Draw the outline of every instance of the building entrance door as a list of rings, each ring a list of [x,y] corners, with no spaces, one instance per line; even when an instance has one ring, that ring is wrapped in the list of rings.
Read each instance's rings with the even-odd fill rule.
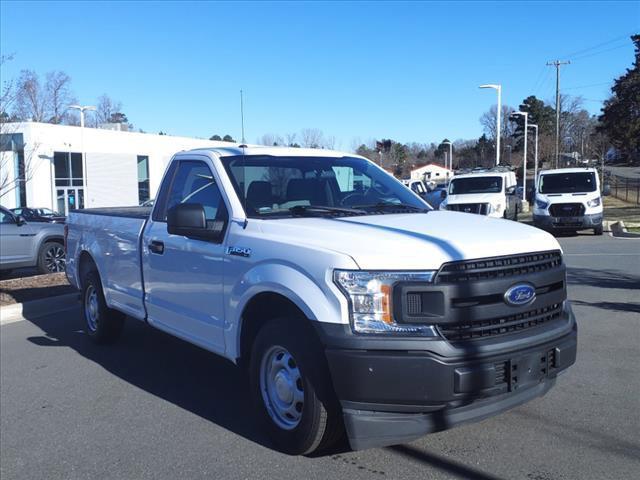
[[[84,208],[84,188],[80,187],[69,187],[65,188],[57,188],[57,197],[56,210],[60,213],[68,216],[70,211]]]

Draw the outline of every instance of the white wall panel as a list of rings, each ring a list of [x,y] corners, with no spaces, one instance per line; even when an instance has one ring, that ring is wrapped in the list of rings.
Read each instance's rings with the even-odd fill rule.
[[[132,154],[87,153],[86,157],[87,169],[87,185],[85,189],[85,208],[104,207],[129,206],[138,205],[137,160],[137,156]]]

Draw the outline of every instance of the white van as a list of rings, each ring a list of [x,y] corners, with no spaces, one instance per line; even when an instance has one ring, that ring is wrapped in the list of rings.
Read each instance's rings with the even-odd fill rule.
[[[603,207],[600,189],[599,177],[596,170],[592,168],[566,168],[553,170],[543,171],[539,174],[535,196],[533,215],[534,224],[540,228],[552,231],[575,231],[587,229],[593,229],[596,235],[603,235]]]
[[[448,210],[485,215],[491,217],[517,219],[519,208],[519,202],[516,192],[515,173],[508,171],[485,171],[487,172],[457,175],[451,180],[446,197],[440,205],[439,210]]]

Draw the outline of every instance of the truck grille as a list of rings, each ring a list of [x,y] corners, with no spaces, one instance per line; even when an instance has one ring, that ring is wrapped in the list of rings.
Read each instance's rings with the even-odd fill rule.
[[[467,213],[472,213],[476,214],[487,215],[489,208],[488,209],[489,203],[469,203],[467,204],[451,204],[447,205],[447,209],[451,211],[455,211]]]
[[[440,325],[439,330],[443,337],[452,342],[499,336],[516,332],[539,326],[561,317],[562,305],[557,303],[546,307],[517,314],[508,316],[473,322],[465,322],[448,325]]]
[[[549,207],[549,211],[551,216],[558,217],[571,217],[582,216],[585,212],[585,208],[583,204],[579,203],[561,203],[557,204],[553,204]]]
[[[555,268],[563,264],[560,251],[551,251],[532,254],[517,255],[447,263],[439,271],[435,280],[435,284],[445,284],[484,280],[496,279],[539,272]]]

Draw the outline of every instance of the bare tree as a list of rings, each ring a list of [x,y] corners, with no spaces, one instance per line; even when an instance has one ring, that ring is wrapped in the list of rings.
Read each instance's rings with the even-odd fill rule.
[[[11,79],[3,81],[0,96],[0,203],[4,196],[12,192],[21,185],[25,184],[33,177],[33,171],[31,159],[35,147],[28,149],[22,142],[22,136],[17,131],[17,127],[14,122],[20,121],[17,115],[8,113],[15,110],[18,97],[18,84]],[[13,57],[9,55],[0,56],[0,68]],[[21,151],[21,155],[15,154]]]
[[[323,139],[323,135],[322,131],[316,128],[306,128],[302,129],[300,133],[302,146],[306,148],[321,148],[324,146]]]
[[[295,133],[288,133],[290,134],[286,134],[286,145],[290,147],[292,147],[297,144],[296,143],[295,141],[297,134]]]
[[[93,117],[94,121],[96,127],[102,124],[110,123],[115,114],[121,113],[122,107],[121,102],[116,101],[111,98],[105,93],[99,97]]]
[[[31,120],[37,122],[44,122],[49,119],[50,107],[46,92],[41,85],[38,75],[33,70],[23,70],[17,82],[16,94],[16,113],[20,120]]]
[[[509,119],[510,115],[515,111],[512,106],[503,105],[501,109],[501,158],[503,158],[508,145],[511,145],[512,140],[515,129],[515,125]],[[483,127],[484,132],[495,144],[496,138],[497,114],[497,106],[493,105],[490,110],[484,113],[480,118],[480,122]]]
[[[262,145],[269,146],[284,146],[285,142],[281,135],[274,134],[265,134],[257,140],[257,143]]]
[[[68,109],[69,106],[76,101],[70,89],[71,79],[67,74],[61,71],[53,71],[46,74],[45,93],[51,116],[49,122],[55,124],[65,123],[64,121],[69,118]]]

